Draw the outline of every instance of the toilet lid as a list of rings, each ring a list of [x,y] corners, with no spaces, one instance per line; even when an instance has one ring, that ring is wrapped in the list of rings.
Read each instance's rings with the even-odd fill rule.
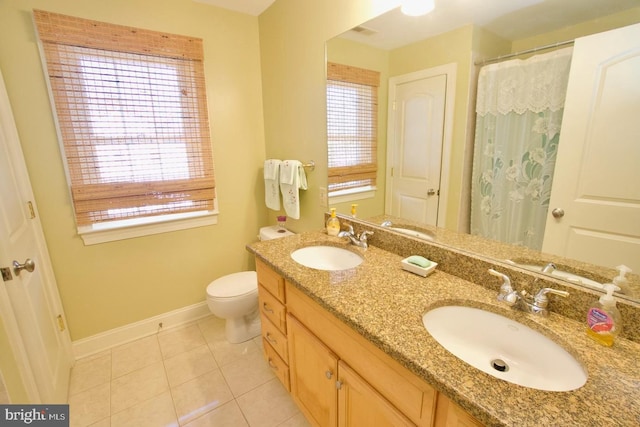
[[[217,279],[210,283],[207,288],[207,294],[212,297],[222,298],[226,298],[238,296],[257,291],[257,275],[255,271],[246,271],[237,273],[230,274]]]

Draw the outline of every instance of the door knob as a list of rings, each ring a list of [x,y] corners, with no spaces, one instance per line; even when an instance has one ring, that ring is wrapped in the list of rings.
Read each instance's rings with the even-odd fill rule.
[[[552,216],[555,218],[561,218],[563,217],[565,213],[563,209],[559,208],[556,208],[552,210]]]
[[[427,190],[427,195],[432,196],[430,195],[434,195],[436,194],[436,190],[432,188],[431,188]]]
[[[35,268],[35,262],[29,258],[23,263],[25,264],[20,264],[19,262],[14,260],[13,263],[13,267],[14,273],[18,276],[22,270],[26,270],[28,272],[33,272]]]

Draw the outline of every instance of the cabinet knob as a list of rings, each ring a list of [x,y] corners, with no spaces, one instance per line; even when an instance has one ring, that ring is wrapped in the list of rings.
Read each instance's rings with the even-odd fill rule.
[[[333,375],[333,373],[329,370],[328,369],[325,373],[325,375],[327,379],[331,379]]]

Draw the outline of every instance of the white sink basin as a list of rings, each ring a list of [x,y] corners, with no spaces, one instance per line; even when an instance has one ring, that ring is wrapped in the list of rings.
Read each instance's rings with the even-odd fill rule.
[[[462,306],[444,306],[428,311],[423,317],[423,323],[428,332],[445,348],[459,358],[478,369],[497,378],[523,386],[546,391],[570,391],[582,387],[587,379],[586,371],[574,357],[553,341],[542,334],[518,322],[494,313],[475,308]]]
[[[363,262],[363,258],[354,252],[342,248],[331,246],[310,246],[298,249],[291,253],[291,258],[300,264],[313,269],[332,271],[344,270],[354,268]]]

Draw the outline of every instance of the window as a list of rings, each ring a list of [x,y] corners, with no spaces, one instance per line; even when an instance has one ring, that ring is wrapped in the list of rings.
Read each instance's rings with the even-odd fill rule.
[[[65,158],[77,224],[80,231],[102,229],[107,225],[139,224],[151,216],[156,221],[196,212],[210,213],[215,210],[215,184],[204,78],[202,40],[194,38],[120,26],[35,10],[34,15],[44,57]]]
[[[327,63],[327,123],[328,145],[328,166],[329,170],[328,187],[330,193],[359,188],[370,188],[375,186],[377,169],[377,121],[379,72],[333,63]]]

